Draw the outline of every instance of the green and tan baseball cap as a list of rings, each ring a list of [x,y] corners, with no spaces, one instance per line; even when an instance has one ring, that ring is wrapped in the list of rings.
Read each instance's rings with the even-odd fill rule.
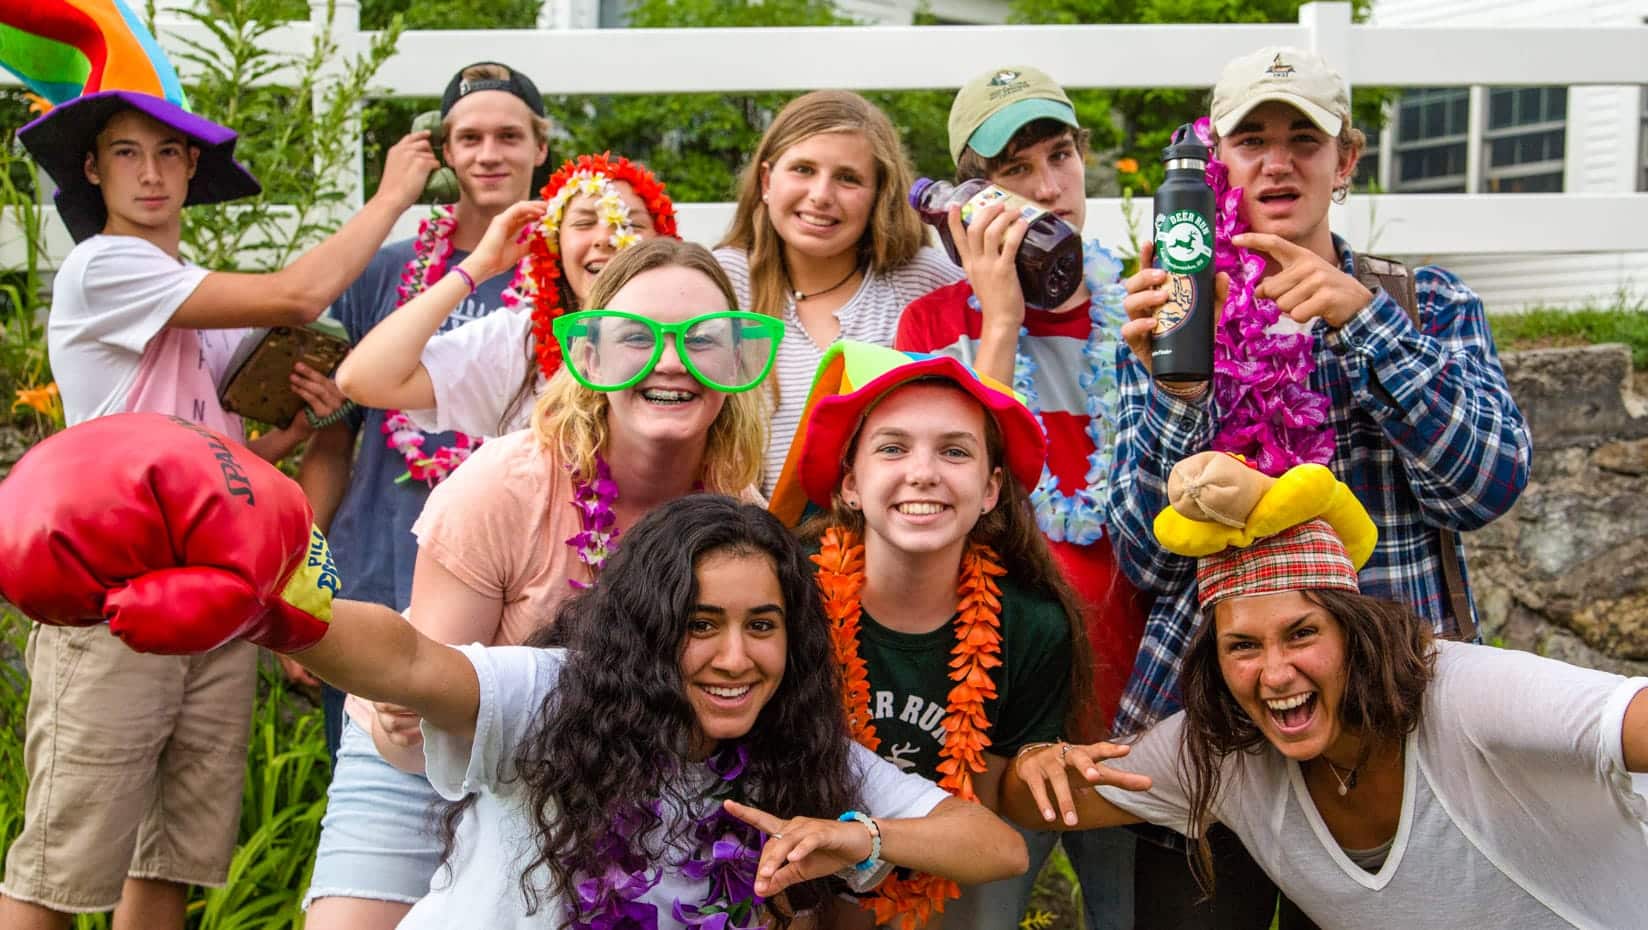
[[[950,110],[948,124],[950,152],[957,162],[965,148],[970,147],[986,158],[997,156],[1021,127],[1034,120],[1048,118],[1079,128],[1074,108],[1063,89],[1044,72],[1028,65],[994,69],[971,80],[958,91]]]
[[[1318,127],[1331,136],[1339,135],[1344,115],[1350,112],[1349,92],[1343,77],[1318,55],[1297,48],[1272,46],[1233,60],[1224,68],[1214,90],[1209,116],[1215,131],[1221,137],[1231,133],[1245,116],[1260,104],[1274,101],[1288,104],[1298,109]]]

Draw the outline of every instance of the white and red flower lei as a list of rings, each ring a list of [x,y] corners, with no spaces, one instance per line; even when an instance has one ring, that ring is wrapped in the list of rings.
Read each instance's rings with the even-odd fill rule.
[[[386,445],[402,454],[409,468],[396,481],[418,480],[432,486],[443,480],[481,444],[481,438],[458,432],[455,444],[426,455],[423,450],[425,435],[402,410],[386,410],[381,430],[388,437]],[[445,275],[454,250],[452,239],[457,223],[453,207],[438,205],[420,224],[412,258],[404,268],[397,291],[397,310]],[[521,261],[512,280],[502,293],[503,311],[511,311],[532,293],[534,283],[531,273],[532,258],[528,256]]]

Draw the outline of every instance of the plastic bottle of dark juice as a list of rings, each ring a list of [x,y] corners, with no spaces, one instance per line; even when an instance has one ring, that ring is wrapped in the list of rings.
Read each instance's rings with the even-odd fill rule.
[[[1081,286],[1083,279],[1083,256],[1079,230],[1053,213],[984,179],[973,179],[957,185],[921,177],[912,186],[908,200],[926,223],[935,226],[950,258],[959,266],[961,261],[950,235],[946,211],[951,203],[960,204],[963,224],[969,223],[976,213],[992,203],[1003,202],[1008,211],[1017,212],[1029,222],[1029,228],[1017,252],[1016,266],[1026,305],[1040,309],[1056,309],[1068,300]]]
[[[1151,352],[1153,377],[1160,381],[1187,382],[1210,380],[1212,370],[1215,195],[1204,177],[1210,150],[1200,143],[1188,124],[1176,131],[1171,144],[1163,150],[1162,158],[1167,176],[1153,197],[1155,266],[1167,270],[1169,299],[1157,312]]]

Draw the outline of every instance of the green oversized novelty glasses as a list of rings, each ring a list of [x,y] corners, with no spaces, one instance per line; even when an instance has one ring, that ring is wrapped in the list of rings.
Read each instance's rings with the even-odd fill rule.
[[[662,323],[644,316],[617,310],[594,309],[561,316],[553,321],[553,333],[562,346],[565,365],[579,383],[594,391],[609,392],[631,388],[652,372],[661,358],[666,336],[673,336],[677,354],[693,377],[708,388],[727,393],[747,391],[763,381],[774,365],[777,347],[784,333],[783,323],[776,318],[738,311],[717,311],[674,323]]]

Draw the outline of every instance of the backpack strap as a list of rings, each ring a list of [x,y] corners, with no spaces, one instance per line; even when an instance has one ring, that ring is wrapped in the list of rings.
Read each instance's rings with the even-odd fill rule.
[[[1412,271],[1401,261],[1356,251],[1353,258],[1356,278],[1371,291],[1383,290],[1404,310],[1415,327],[1420,325],[1416,287]],[[1467,642],[1476,640],[1477,632],[1470,600],[1458,563],[1458,554],[1462,549],[1455,531],[1441,528],[1438,532],[1441,551],[1440,555],[1445,591],[1454,620],[1451,638]]]

